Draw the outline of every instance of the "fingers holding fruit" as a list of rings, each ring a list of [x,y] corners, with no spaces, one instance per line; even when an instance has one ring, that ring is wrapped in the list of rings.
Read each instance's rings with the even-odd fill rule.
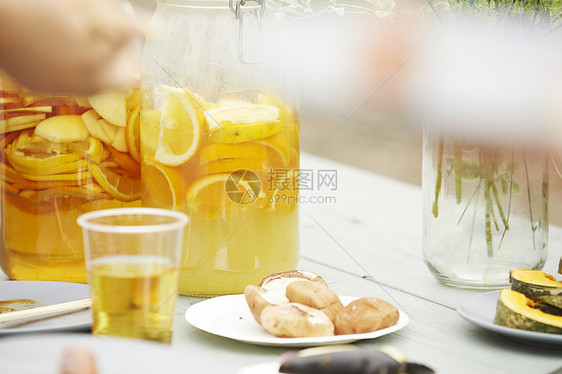
[[[20,1],[0,2],[0,35],[7,35],[0,38],[1,67],[28,88],[37,91],[53,93],[70,93],[91,94],[101,89],[116,88],[121,89],[132,82],[128,74],[133,63],[132,55],[127,60],[128,64],[123,63],[126,42],[138,35],[136,24],[126,16],[121,8],[108,1],[90,0],[75,1],[71,0],[30,0]]]
[[[77,345],[73,345],[66,349],[63,355],[60,373],[63,374],[97,374],[97,369],[95,359],[92,352],[89,348]]]

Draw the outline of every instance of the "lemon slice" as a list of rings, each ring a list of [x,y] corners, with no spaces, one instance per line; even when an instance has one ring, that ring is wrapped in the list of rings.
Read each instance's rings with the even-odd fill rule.
[[[123,169],[132,173],[132,175],[140,176],[141,170],[140,164],[139,164],[132,158],[128,152],[122,152],[108,145],[107,148],[111,154],[115,162]]]
[[[261,104],[270,105],[279,108],[279,120],[284,123],[289,125],[296,123],[296,117],[294,113],[285,102],[284,102],[276,95],[270,92],[263,92],[258,95],[258,103]]]
[[[98,139],[94,137],[90,136],[85,141],[79,142],[70,143],[67,148],[67,153],[72,153],[77,155],[82,158],[93,161],[97,163],[101,162],[104,156],[104,147],[102,142]],[[35,150],[42,146],[45,142],[38,142]]]
[[[19,173],[14,169],[3,162],[0,162],[0,175],[2,176],[0,179],[12,184],[14,183],[21,182],[25,181],[25,179],[19,175]]]
[[[141,190],[141,183],[140,178],[116,173],[110,169],[94,163],[90,163],[90,171],[92,176],[99,185],[108,193],[117,200],[128,202],[136,200],[140,198]]]
[[[110,199],[111,197],[105,193],[93,191],[94,190],[78,187],[57,187],[36,191],[32,194],[22,191],[21,196],[26,198],[27,206],[25,207],[33,213],[46,213],[56,209],[66,211],[78,209],[84,204],[101,199]]]
[[[244,169],[255,171],[256,170],[263,169],[264,165],[262,161],[258,159],[244,158],[235,158],[231,159],[223,159],[207,162],[200,165],[199,172],[204,175],[210,174],[225,173],[229,173],[237,170]]]
[[[142,149],[142,159],[147,160],[153,160],[158,146],[160,130],[160,123],[162,115],[162,110],[142,109],[140,115],[140,129],[139,133],[140,137],[140,149]]]
[[[186,194],[189,207],[194,211],[203,216],[211,218],[221,216],[227,218],[233,209],[239,209],[240,205],[235,202],[231,197],[236,198],[240,195],[243,197],[252,197],[255,199],[260,193],[259,181],[256,186],[255,181],[247,181],[241,178],[237,178],[234,173],[211,174],[198,180],[188,189]],[[232,187],[227,192],[227,185]],[[226,193],[231,192],[231,196]]]
[[[87,170],[83,170],[75,173],[65,173],[57,174],[41,175],[35,174],[20,173],[21,176],[29,180],[34,181],[40,182],[49,181],[69,181],[78,184],[83,184],[91,180],[91,175]]]
[[[92,137],[88,137],[88,148],[85,153],[85,158],[90,159],[95,162],[99,162],[102,160],[104,153],[104,148],[102,142],[96,138]]]
[[[85,184],[84,182],[79,180],[67,181],[55,181],[57,180],[49,181],[39,181],[41,182],[35,181],[23,180],[19,182],[12,183],[12,186],[21,190],[39,190],[49,188],[74,187],[78,187]],[[98,192],[104,192],[102,190]]]
[[[70,172],[70,170],[60,171],[60,168],[64,168],[64,167],[80,160],[80,157],[72,153],[64,154],[56,154],[41,158],[29,155],[29,156],[22,152],[15,149],[13,143],[6,147],[5,152],[7,158],[14,169],[24,173],[32,173],[51,174],[61,172]]]
[[[270,105],[254,104],[246,104],[248,105],[230,106],[222,107],[210,110],[206,112],[206,116],[209,127],[211,141],[218,143],[244,143],[269,137],[279,132],[283,129],[283,124],[279,119],[279,108]]]
[[[142,170],[143,186],[143,194],[142,192],[143,205],[155,207],[171,209],[185,204],[187,183],[179,169],[158,165],[147,161],[143,166]]]
[[[131,156],[137,163],[141,163],[140,152],[140,105],[137,105],[131,112],[127,121],[126,132],[126,141],[128,150]]]
[[[2,179],[0,179],[0,190],[7,192],[12,195],[15,196],[17,196],[20,191],[19,189],[10,184],[6,181]]]
[[[254,143],[255,144],[262,147],[267,150],[267,159],[266,163],[268,167],[275,168],[284,168],[288,166],[291,158],[291,151],[292,149],[289,141],[283,132],[282,134],[277,134],[269,138],[260,140]]]
[[[0,141],[0,152],[4,150],[8,144],[11,144],[20,134],[17,132],[12,132],[5,135],[4,136]]]
[[[184,163],[191,159],[196,152],[200,143],[201,133],[201,125],[203,121],[202,109],[196,109],[195,104],[183,89],[164,86],[162,89],[163,100],[162,113],[160,121],[158,140],[155,156],[155,160],[165,165],[172,166],[176,166]]]
[[[255,143],[227,144],[217,143],[205,147],[201,150],[200,159],[200,163],[224,159],[230,159],[249,158],[257,160],[265,160],[266,156],[266,147],[263,145],[258,145]]]
[[[92,201],[100,199],[106,199],[110,196],[102,192],[95,191],[92,189],[81,187],[60,187],[56,188],[50,188],[43,190],[38,191],[35,196],[36,202],[43,203],[51,203],[54,199],[59,198],[66,198],[70,199],[74,198],[78,198],[84,201],[79,202],[81,204],[88,201]]]
[[[186,88],[183,89],[183,90],[191,100],[192,102],[194,101],[196,105],[196,109],[200,109],[203,111],[207,111],[219,107],[219,104],[207,101],[202,97],[196,93]]]

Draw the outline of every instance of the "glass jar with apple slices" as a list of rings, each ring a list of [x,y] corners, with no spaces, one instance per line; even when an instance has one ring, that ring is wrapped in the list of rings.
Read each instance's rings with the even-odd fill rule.
[[[140,205],[140,158],[139,123],[140,103],[138,89],[132,89],[126,92],[107,92],[92,97],[48,96],[28,92],[8,77],[0,75],[0,247],[0,267],[13,280],[53,280],[85,283],[87,279],[83,251],[81,231],[76,222],[78,215],[91,210]]]

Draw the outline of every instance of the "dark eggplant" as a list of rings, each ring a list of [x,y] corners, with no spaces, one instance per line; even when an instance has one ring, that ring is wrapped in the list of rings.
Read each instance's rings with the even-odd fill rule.
[[[435,373],[430,369],[420,364],[407,363],[403,361],[401,355],[393,355],[394,357],[377,349],[357,349],[359,350],[329,352],[327,353],[308,356],[290,355],[286,356],[279,369],[279,373],[296,374],[400,374],[404,373],[409,374],[430,374]]]

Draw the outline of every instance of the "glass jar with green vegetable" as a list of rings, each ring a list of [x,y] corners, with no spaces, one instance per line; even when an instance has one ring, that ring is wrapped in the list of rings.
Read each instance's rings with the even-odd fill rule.
[[[547,256],[548,228],[548,159],[545,152],[514,145],[505,145],[456,139],[427,128],[424,135],[423,176],[423,193],[424,227],[423,246],[424,260],[436,278],[449,285],[474,288],[494,288],[509,285],[509,269],[541,269]]]

